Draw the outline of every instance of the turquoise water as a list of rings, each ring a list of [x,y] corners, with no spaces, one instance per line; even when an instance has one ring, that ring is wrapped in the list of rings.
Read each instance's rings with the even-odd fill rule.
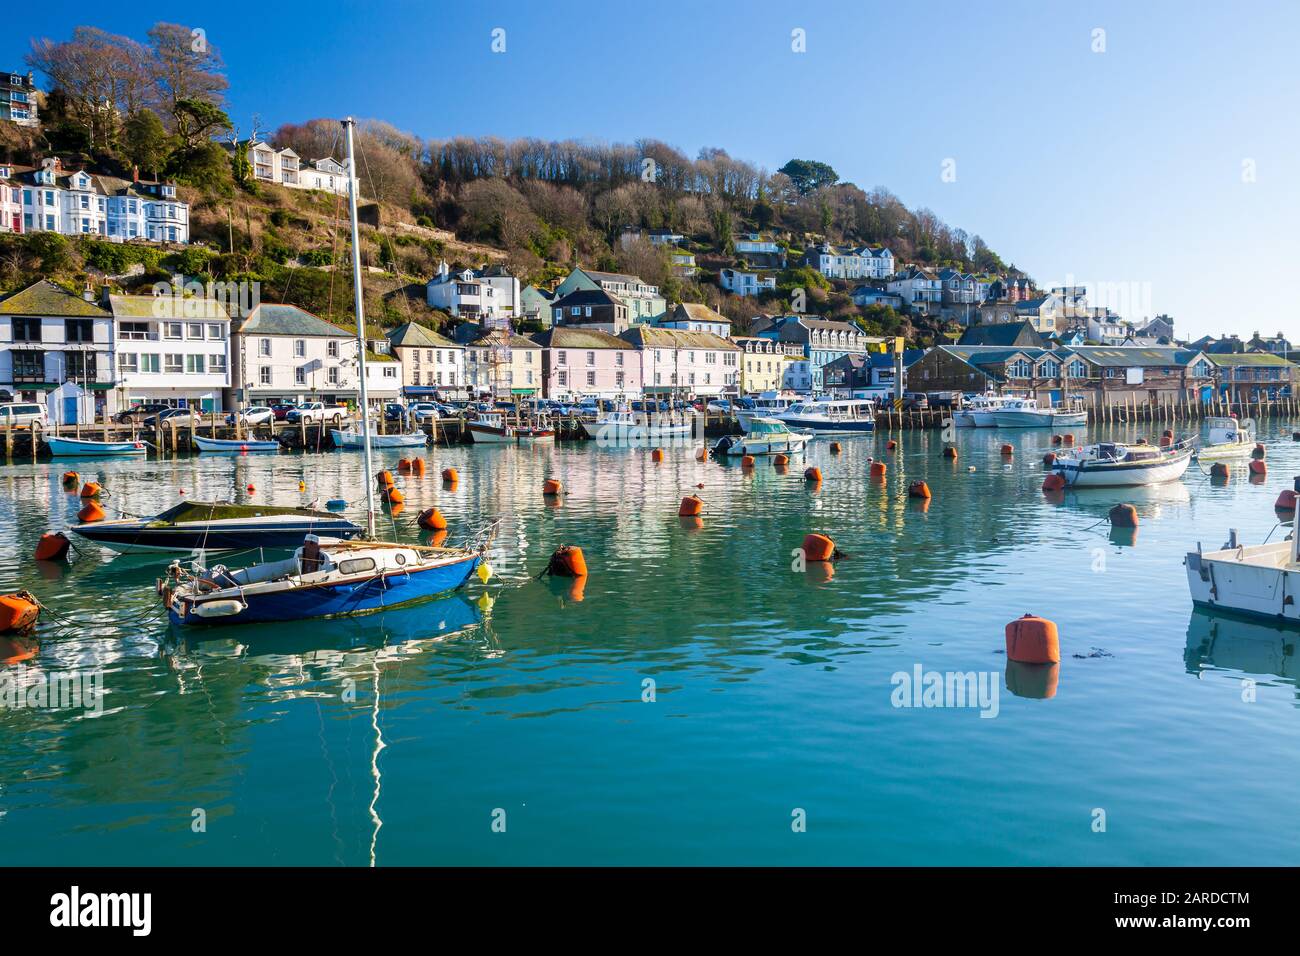
[[[29,588],[62,620],[43,619],[39,653],[3,673],[56,674],[102,669],[106,703],[98,716],[76,708],[0,711],[0,864],[1295,864],[1300,857],[1292,778],[1300,755],[1294,635],[1192,612],[1181,556],[1199,540],[1216,547],[1234,525],[1248,542],[1261,540],[1277,521],[1271,503],[1300,469],[1300,450],[1286,422],[1269,431],[1269,480],[1255,486],[1240,473],[1218,488],[1197,472],[1153,492],[1093,491],[1047,501],[1039,490],[1046,433],[959,432],[959,462],[944,461],[938,432],[903,433],[897,453],[885,453],[885,436],[845,439],[838,457],[820,440],[807,455],[826,475],[818,490],[762,461],[752,474],[674,450],[657,466],[647,452],[571,444],[532,449],[467,447],[431,451],[429,478],[398,478],[409,503],[395,524],[412,539],[419,509],[436,503],[457,534],[482,519],[503,517],[490,584],[429,604],[356,619],[178,634],[160,619],[152,583],[166,559],[116,555],[83,543],[66,569],[38,568],[29,556],[41,532],[70,525],[80,503],[58,487],[66,462],[0,467],[0,591]],[[110,489],[109,506],[151,514],[186,496],[211,499],[252,482],[258,502],[363,496],[359,453],[73,463]],[[999,688],[995,718],[969,707],[895,708],[892,674],[923,670],[991,673]],[[1064,655],[1053,697],[1038,671],[1007,673],[1003,625],[1029,611],[1058,622]],[[792,553],[808,530],[827,532],[848,555],[832,571],[792,571]],[[592,572],[580,596],[564,581],[535,579],[558,544],[580,544]],[[1133,501],[1142,517],[1136,540],[1112,539],[1104,515],[1116,501]],[[683,527],[676,504],[702,482],[703,527]],[[553,475],[567,486],[562,504],[547,504],[539,489]],[[904,492],[919,477],[935,494],[925,511]],[[866,479],[870,455],[889,460],[883,484]],[[449,464],[462,476],[452,491],[434,477]],[[1017,446],[1009,465],[997,452],[1004,440]]]

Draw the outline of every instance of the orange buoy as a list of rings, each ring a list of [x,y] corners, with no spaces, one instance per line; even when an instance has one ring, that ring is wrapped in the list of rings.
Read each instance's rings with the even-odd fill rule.
[[[944,458],[952,460],[958,460],[958,452],[955,446],[946,446],[942,453]]]
[[[62,478],[62,487],[68,491],[75,491],[80,483],[80,475],[75,471],[68,471],[63,473]]]
[[[1139,518],[1136,508],[1132,504],[1122,503],[1114,506],[1109,512],[1109,519],[1112,526],[1122,528],[1138,528]]]
[[[1062,435],[1058,434],[1054,434],[1051,438],[1051,442],[1053,446],[1058,446],[1063,443],[1063,439]]]
[[[80,498],[98,498],[102,492],[101,486],[95,482],[87,482],[82,488],[80,494]]]
[[[886,473],[886,464],[882,461],[872,461],[869,467],[869,472],[870,476],[878,478],[884,477]]]
[[[1279,511],[1292,511],[1296,510],[1297,504],[1297,491],[1290,489],[1284,489],[1279,495],[1275,502],[1274,508]]]
[[[1075,442],[1075,436],[1071,433],[1067,433],[1062,436],[1063,440],[1063,444],[1067,446],[1072,446]]]
[[[65,559],[72,542],[61,532],[43,534],[35,549],[35,559],[43,561],[53,561]]]
[[[582,549],[576,546],[562,545],[554,551],[548,563],[547,572],[553,576],[572,577],[583,577],[589,574]]]
[[[570,600],[576,603],[583,602],[585,594],[586,576],[582,575],[574,578],[571,582],[567,593]]]
[[[449,484],[456,484],[458,481],[458,471],[453,467],[449,467],[442,470],[441,476],[443,481]]]
[[[28,630],[34,626],[39,615],[40,607],[35,598],[25,590],[0,596],[0,633],[20,632]]]
[[[556,479],[548,479],[544,482],[543,489],[544,496],[559,496],[563,491],[563,487],[562,482]]]
[[[445,543],[449,535],[449,531],[444,529],[434,531],[429,540],[429,544],[434,547],[442,547]]]
[[[377,473],[376,479],[380,492],[394,485],[394,479],[392,473],[386,470],[383,470]]]
[[[804,473],[804,478],[808,481],[819,483],[822,481],[822,473],[818,467],[813,466],[806,469]]]
[[[1212,478],[1227,479],[1230,474],[1230,469],[1228,463],[1224,462],[1216,462],[1212,464],[1210,473]]]
[[[403,458],[398,461],[397,469],[399,474],[410,474],[412,467],[411,460]]]
[[[931,492],[926,482],[918,480],[913,482],[908,486],[907,493],[909,497],[929,500],[932,497]]]
[[[1058,473],[1051,473],[1046,476],[1042,485],[1042,492],[1053,492],[1063,490],[1066,486],[1066,481],[1064,477]]]
[[[426,530],[437,531],[444,531],[448,527],[446,519],[437,507],[431,507],[421,512],[417,518],[417,522],[420,527]]]
[[[886,448],[887,451],[894,451],[897,449],[897,445],[896,441],[891,439],[887,441]]]
[[[753,469],[755,465],[755,458],[751,455],[743,455],[741,461],[742,469]]]
[[[708,453],[706,448],[702,446],[697,451],[695,457],[696,461],[703,461],[707,460]]]
[[[1056,455],[1052,452],[1047,452],[1043,458],[1043,464],[1050,467],[1056,460]]]
[[[394,486],[390,486],[384,490],[384,496],[387,502],[391,505],[399,505],[404,503],[404,496],[401,491]]]
[[[662,462],[664,459],[664,454],[663,449],[659,448],[652,449],[651,456],[653,462]]]
[[[1253,459],[1262,460],[1266,457],[1266,450],[1263,444],[1257,442],[1251,453]]]
[[[97,501],[90,500],[78,511],[78,520],[84,523],[91,523],[101,521],[105,519],[106,513]]]
[[[1248,469],[1251,475],[1264,476],[1267,472],[1267,467],[1264,461],[1258,458],[1253,458],[1248,464]]]
[[[1007,661],[1005,681],[1007,689],[1015,696],[1030,699],[1052,699],[1056,694],[1059,681],[1060,664],[1038,665],[1024,664],[1013,661]]]
[[[704,501],[697,495],[692,495],[681,499],[678,513],[679,517],[694,517],[699,516],[702,512]]]
[[[1055,664],[1060,662],[1059,636],[1057,626],[1054,622],[1027,613],[1021,618],[1007,624],[1005,630],[1007,659],[1020,663],[1035,664]]]
[[[839,454],[842,450],[841,442],[836,441],[830,442],[829,449],[830,453],[835,454]]]
[[[803,538],[802,549],[804,557],[807,562],[823,562],[832,560],[836,552],[835,545],[832,539],[825,535],[814,533],[810,533]]]
[[[788,466],[790,460],[788,456],[784,454],[777,454],[772,459],[774,467],[781,468]]]
[[[412,460],[412,472],[417,477],[424,477],[426,473],[426,463],[424,459],[418,457]]]
[[[1014,449],[1012,444],[1001,444],[1000,452],[1003,457],[1012,457],[1014,453]]]
[[[1167,429],[1162,432],[1162,437],[1173,439],[1174,437],[1174,433],[1171,429]]]

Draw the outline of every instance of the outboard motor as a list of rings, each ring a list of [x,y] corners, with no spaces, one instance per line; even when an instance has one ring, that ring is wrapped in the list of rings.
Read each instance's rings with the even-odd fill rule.
[[[716,443],[713,449],[713,454],[718,455],[724,454],[734,445],[734,440],[732,436],[724,436]],[[1300,484],[1300,477],[1296,480]]]

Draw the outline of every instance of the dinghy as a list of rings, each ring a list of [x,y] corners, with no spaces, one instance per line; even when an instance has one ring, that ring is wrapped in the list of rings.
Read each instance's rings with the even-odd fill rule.
[[[280,442],[274,441],[249,439],[239,440],[215,439],[195,435],[193,439],[200,451],[211,452],[239,453],[277,451],[281,448]]]
[[[1195,450],[1197,461],[1215,461],[1249,456],[1255,447],[1256,441],[1254,422],[1250,419],[1238,419],[1230,417],[1213,417],[1208,420],[1209,430],[1208,441]]]
[[[1148,485],[1177,480],[1184,474],[1190,464],[1193,448],[1188,441],[1166,447],[1144,444],[1127,445],[1115,442],[1104,442],[1058,452],[1050,467],[1052,472],[1063,477],[1068,487],[1119,487]]]
[[[389,448],[424,447],[428,442],[428,437],[423,431],[413,431],[405,434],[372,434],[368,436],[372,447]],[[344,449],[358,449],[364,446],[367,436],[360,431],[335,429],[331,429],[330,432],[336,447]]]
[[[50,437],[45,439],[54,457],[78,456],[135,456],[147,454],[149,444],[140,441],[110,442],[68,438]]]

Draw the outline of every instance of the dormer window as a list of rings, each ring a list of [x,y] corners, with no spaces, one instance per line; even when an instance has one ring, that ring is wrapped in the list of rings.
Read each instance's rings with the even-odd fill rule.
[[[165,184],[161,187],[163,198],[174,198],[176,194],[176,186],[169,184]]]

